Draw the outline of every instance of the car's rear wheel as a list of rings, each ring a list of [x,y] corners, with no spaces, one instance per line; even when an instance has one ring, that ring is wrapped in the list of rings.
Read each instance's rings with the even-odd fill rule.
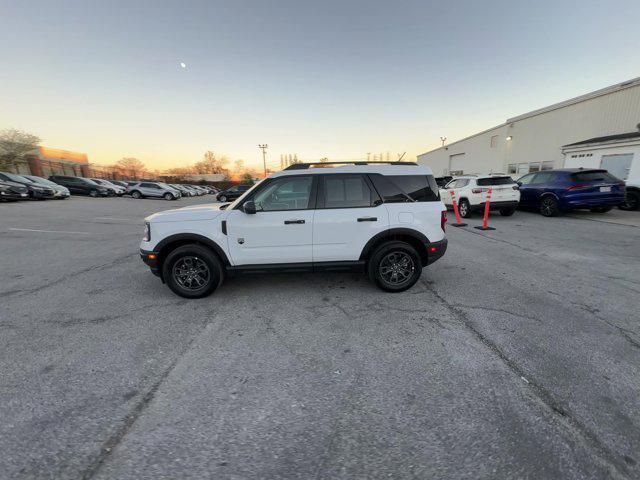
[[[515,213],[516,209],[514,208],[502,208],[504,209],[500,209],[499,212],[502,216],[511,216]]]
[[[372,255],[368,263],[368,272],[369,276],[380,289],[390,292],[400,292],[408,289],[414,285],[420,277],[422,270],[422,264],[419,256],[415,249],[410,245],[404,242],[398,241],[392,241],[384,244],[377,248]]]
[[[601,206],[599,207],[595,207],[590,209],[591,212],[596,213],[605,213],[610,211],[614,207],[610,206]]]
[[[175,196],[168,192],[163,195],[163,198],[168,201],[173,200],[174,200]]]
[[[227,197],[224,195],[222,195],[218,197],[218,200],[221,202],[225,202],[227,201]]]
[[[471,213],[471,208],[469,203],[468,200],[464,199],[462,200],[461,200],[458,207],[459,209],[460,216],[464,218],[468,218],[471,217],[472,211]]]
[[[98,191],[94,189],[92,189],[91,191],[90,189],[89,196],[95,198],[98,196]]]
[[[163,277],[171,290],[178,295],[187,298],[202,298],[213,292],[222,282],[224,278],[224,267],[216,255],[208,248],[194,244],[189,244],[177,248],[169,254],[163,264]]]
[[[637,210],[640,206],[640,192],[634,191],[627,191],[624,203],[618,207],[623,210],[633,211]]]
[[[559,206],[557,201],[554,197],[550,196],[546,196],[541,199],[540,204],[540,212],[543,216],[550,217],[559,215],[560,211]]]
[[[131,192],[131,197],[135,199],[140,199],[142,198],[142,194],[138,191],[135,191]]]

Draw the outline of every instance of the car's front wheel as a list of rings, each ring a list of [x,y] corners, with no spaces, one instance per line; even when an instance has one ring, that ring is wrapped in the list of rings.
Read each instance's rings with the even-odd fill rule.
[[[142,194],[138,191],[135,191],[131,192],[131,197],[135,199],[140,199],[142,198]]]
[[[168,201],[173,200],[174,200],[175,196],[168,192],[163,195],[163,198]]]
[[[227,197],[224,195],[222,195],[218,197],[218,200],[221,202],[225,202],[227,201]]]
[[[559,206],[557,201],[554,197],[550,196],[545,196],[547,197],[543,197],[540,203],[540,212],[543,216],[550,217],[559,215],[560,211]]]
[[[163,265],[163,277],[171,290],[178,295],[187,298],[202,298],[213,292],[222,282],[224,278],[224,267],[216,255],[208,248],[194,244],[189,244],[177,248],[168,255]]]
[[[369,276],[380,289],[390,292],[400,292],[408,289],[414,285],[420,277],[422,270],[422,266],[420,258],[415,249],[410,245],[404,242],[398,241],[392,241],[384,244],[377,248],[372,255],[368,264],[368,272]]]
[[[98,196],[98,191],[94,189],[92,189],[91,191],[90,189],[89,196],[95,198]]]

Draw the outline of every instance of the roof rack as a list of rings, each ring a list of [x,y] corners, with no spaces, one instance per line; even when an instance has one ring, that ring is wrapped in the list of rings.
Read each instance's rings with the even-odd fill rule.
[[[283,169],[286,170],[295,170],[308,169],[313,166],[350,165],[389,164],[390,165],[404,165],[415,166],[419,165],[415,162],[397,161],[328,161],[326,162],[320,162],[298,163],[292,164]]]

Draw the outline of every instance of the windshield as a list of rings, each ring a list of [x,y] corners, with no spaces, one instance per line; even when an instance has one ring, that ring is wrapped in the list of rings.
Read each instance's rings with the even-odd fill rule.
[[[11,180],[15,182],[24,183],[36,183],[31,180],[25,177],[18,175],[10,173],[5,172],[4,175],[5,175]]]
[[[28,179],[36,183],[38,183],[51,186],[60,186],[57,184],[47,179],[40,177],[29,176]]]
[[[265,180],[261,180],[257,182],[246,191],[239,197],[229,205],[229,208],[232,209],[234,208],[241,202],[249,195],[253,192],[256,187]]]

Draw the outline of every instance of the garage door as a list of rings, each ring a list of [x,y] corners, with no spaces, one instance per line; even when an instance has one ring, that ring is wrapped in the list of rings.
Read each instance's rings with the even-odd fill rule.
[[[613,154],[611,155],[603,155],[601,161],[600,168],[608,170],[609,173],[620,179],[627,180],[633,158],[633,154]]]
[[[449,171],[450,169],[450,174],[454,175],[460,175],[464,173],[465,161],[465,153],[450,155],[450,160],[449,164],[450,166]]]

